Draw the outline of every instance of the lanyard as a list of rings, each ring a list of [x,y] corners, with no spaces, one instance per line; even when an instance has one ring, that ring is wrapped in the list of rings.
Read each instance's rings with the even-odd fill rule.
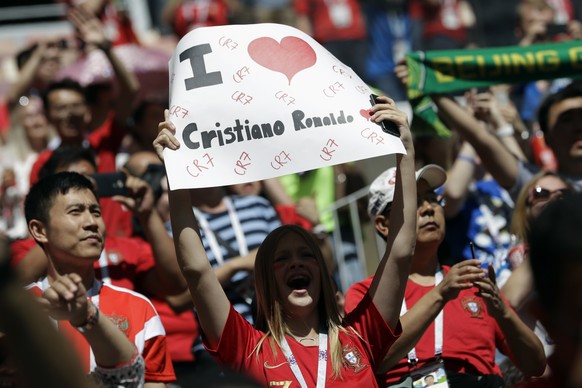
[[[317,388],[324,388],[326,380],[327,356],[327,334],[323,331],[319,333],[318,358]],[[302,388],[308,388],[308,387],[297,362],[293,354],[285,337],[284,336],[281,342],[283,353],[287,360],[295,377]]]
[[[216,235],[211,229],[207,219],[204,214],[194,207],[192,208],[198,220],[200,226],[203,231],[209,245],[210,249],[219,265],[224,264],[224,258],[219,244]],[[230,220],[239,249],[240,256],[244,256],[248,254],[248,248],[240,222],[231,200],[229,197],[224,197],[223,202],[227,208]]]
[[[442,353],[443,347],[443,321],[444,307],[439,313],[434,321],[435,325],[435,331],[434,335],[435,341],[435,357],[439,357]],[[417,363],[418,361],[415,347],[414,349],[413,347],[407,355],[409,363],[413,365]],[[435,288],[443,279],[443,274],[442,270],[435,273]],[[407,312],[407,308],[405,298],[401,308],[401,316]]]
[[[101,253],[100,257],[98,261],[99,265],[99,270],[101,275],[101,279],[103,283],[111,284],[111,279],[110,277],[108,265],[109,265],[108,260],[108,256],[106,250],[107,249],[103,249]]]

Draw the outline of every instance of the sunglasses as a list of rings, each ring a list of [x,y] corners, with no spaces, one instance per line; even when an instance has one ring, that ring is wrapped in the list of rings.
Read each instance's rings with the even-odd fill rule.
[[[543,188],[538,185],[530,190],[528,201],[527,205],[532,206],[539,203],[544,203],[555,197],[560,198],[566,195],[571,193],[570,189],[566,188],[555,190],[548,190]]]

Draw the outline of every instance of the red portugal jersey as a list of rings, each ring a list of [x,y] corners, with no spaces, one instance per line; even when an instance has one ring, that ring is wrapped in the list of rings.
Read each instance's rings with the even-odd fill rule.
[[[495,374],[501,376],[501,371],[495,361],[495,352],[498,347],[504,354],[508,354],[504,336],[495,319],[488,314],[485,302],[479,297],[475,295],[477,288],[471,288],[460,292],[458,297],[445,305],[443,315],[443,348],[442,357],[446,369],[458,372],[477,375],[488,374]],[[415,346],[418,362],[414,369],[420,368],[434,359],[435,349],[435,325],[433,321]],[[348,313],[362,297],[366,295],[372,280],[372,276],[354,285],[346,293],[345,309]],[[421,298],[433,289],[434,285],[425,287],[408,280],[404,298],[408,310]],[[394,383],[413,370],[409,364],[406,356],[384,376],[386,382]],[[451,267],[443,267],[445,275]]]
[[[331,357],[327,356],[326,387],[377,387],[374,371],[401,332],[400,323],[394,333],[389,327],[380,314],[369,297],[366,297],[355,311],[345,317],[343,325],[347,332],[340,331],[339,337],[343,352],[343,367],[341,371],[343,379],[335,379],[332,375]],[[217,349],[211,349],[205,344],[210,352],[222,363],[228,366],[236,372],[246,374],[264,386],[298,387],[299,385],[281,349],[277,349],[276,356],[272,352],[269,338],[262,343],[257,357],[253,351],[264,333],[256,329],[232,308]],[[318,346],[304,347],[292,337],[285,335],[287,340],[308,387],[316,387],[318,369]],[[357,331],[358,336],[351,330]]]
[[[165,332],[159,317],[151,303],[145,296],[125,288],[109,285],[96,280],[92,289],[87,292],[91,300],[99,309],[102,314],[110,319],[134,343],[144,359],[146,364],[145,377],[145,382],[174,382],[175,377],[170,357],[167,350]],[[87,373],[94,369],[96,364],[90,346],[83,336],[66,321],[58,321],[54,323],[72,342],[79,355]],[[31,284],[29,288],[35,295],[40,296],[44,290],[49,287],[46,277],[43,281]]]

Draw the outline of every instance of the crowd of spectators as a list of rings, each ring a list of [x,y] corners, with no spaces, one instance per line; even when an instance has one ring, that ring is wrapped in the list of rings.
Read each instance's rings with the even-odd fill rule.
[[[37,368],[50,381],[78,386],[183,387],[237,383],[240,387],[302,379],[301,370],[279,374],[266,364],[291,363],[288,350],[309,373],[302,386],[316,386],[318,362],[307,361],[329,336],[330,350],[327,380],[395,387],[437,386],[446,379],[450,387],[582,386],[580,298],[580,219],[582,180],[582,83],[560,77],[430,96],[451,137],[412,132],[399,105],[407,100],[407,67],[402,58],[414,50],[445,50],[515,46],[582,40],[582,3],[578,0],[178,0],[149,1],[153,30],[147,37],[138,35],[123,0],[69,0],[65,17],[74,32],[69,36],[35,36],[10,59],[18,70],[0,101],[0,386],[38,386],[38,376],[32,376],[31,347],[50,365],[51,347],[70,347],[77,355],[69,370]],[[198,27],[269,22],[291,25],[305,32],[384,95],[370,111],[374,121],[394,113],[408,154],[370,183],[355,162],[246,184],[194,190],[188,195],[169,192],[161,149],[172,147],[174,129],[168,119],[167,61],[171,48],[188,32]],[[368,200],[359,209],[388,247],[373,277],[363,272],[354,243],[353,219],[335,218],[328,210],[335,201],[370,184]],[[338,265],[332,231],[340,228],[350,289],[339,287]],[[26,294],[17,292],[26,286],[65,336],[49,338],[40,332],[54,329]],[[123,191],[99,195],[99,183],[106,178],[122,180]],[[298,276],[285,279],[296,255],[313,259]],[[305,310],[296,296],[297,288],[311,296],[318,309]],[[149,73],[138,66],[139,58],[163,64]],[[88,60],[110,70],[106,76],[80,65]],[[24,325],[23,313],[40,319]],[[415,202],[402,195],[417,193]],[[62,358],[74,358],[66,348]]]

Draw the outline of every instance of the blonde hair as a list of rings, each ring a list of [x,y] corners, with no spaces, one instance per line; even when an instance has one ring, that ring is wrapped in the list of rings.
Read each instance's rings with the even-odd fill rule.
[[[535,187],[542,178],[549,176],[555,177],[564,183],[569,189],[573,188],[570,184],[557,174],[549,171],[541,171],[532,177],[522,188],[516,200],[512,216],[510,228],[511,233],[517,236],[518,240],[524,244],[528,244],[528,235],[531,228],[528,212],[528,201],[531,190]]]
[[[256,328],[265,333],[252,352],[258,357],[263,342],[268,339],[273,355],[277,356],[277,348],[275,344],[281,347],[281,342],[287,330],[282,303],[278,298],[277,288],[273,273],[274,253],[280,240],[290,233],[295,233],[301,237],[312,251],[320,267],[321,294],[317,306],[321,324],[326,329],[329,340],[330,356],[333,371],[332,376],[341,379],[341,369],[343,364],[342,347],[339,338],[339,331],[356,335],[355,331],[350,332],[341,326],[341,318],[336,301],[334,288],[321,251],[313,237],[304,229],[294,225],[285,225],[276,229],[268,235],[258,250],[255,262],[255,281],[257,308]]]

